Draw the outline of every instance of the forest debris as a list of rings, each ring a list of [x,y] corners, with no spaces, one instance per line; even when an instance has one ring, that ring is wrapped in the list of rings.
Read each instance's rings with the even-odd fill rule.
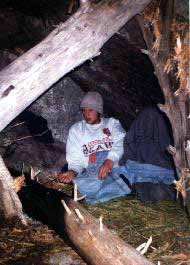
[[[20,177],[15,178],[13,182],[13,189],[17,192],[19,192],[24,185],[25,185],[25,177],[23,176],[18,176]]]
[[[169,255],[163,256],[160,258],[164,259],[177,260],[187,260],[189,257],[187,255],[183,253],[178,253],[180,254]]]
[[[39,169],[36,173],[34,170],[32,166],[30,167],[31,171],[30,169],[30,174],[31,180],[35,180],[38,178],[36,177],[40,172],[40,171]]]
[[[171,73],[176,76],[179,81],[178,89],[175,92],[175,96],[178,96],[181,92],[190,93],[190,87],[188,87],[189,67],[189,56],[190,52],[189,39],[189,25],[188,20],[181,19],[178,15],[177,8],[173,15],[171,23],[170,36],[170,45],[171,49],[168,53],[168,57],[165,58],[165,65],[164,70],[167,74]],[[152,42],[153,42],[151,51],[157,56],[162,54],[162,49],[165,50],[165,47],[162,47],[164,41],[164,27],[166,23],[164,23],[163,14],[163,10],[159,8],[161,7],[161,1],[152,1],[150,5],[143,11],[143,17],[145,22],[150,27],[153,32],[153,38]]]
[[[88,205],[84,204],[92,214],[98,218],[102,213],[104,217],[104,223],[112,229],[114,228],[123,240],[127,241],[134,246],[138,246],[140,244],[139,237],[148,238],[144,240],[146,241],[151,234],[154,238],[154,243],[156,249],[148,252],[148,257],[157,265],[157,261],[161,261],[161,265],[163,265],[167,263],[166,259],[162,258],[162,254],[165,258],[166,255],[175,257],[176,253],[183,253],[188,257],[190,252],[189,245],[189,236],[190,230],[188,221],[184,211],[179,204],[170,201],[147,205],[144,207],[140,202],[135,199],[129,199],[123,198],[101,204],[93,205]],[[39,256],[45,257],[53,255],[55,253],[64,253],[72,256],[75,261],[80,259],[81,265],[86,265],[86,263],[76,254],[72,248],[67,246],[64,240],[62,239],[46,226],[32,221],[32,224],[25,228],[19,228],[18,234],[16,232],[11,235],[9,226],[2,227],[1,223],[0,243],[1,255],[0,260],[0,264],[16,264],[18,261],[18,253],[15,247],[16,242],[21,241],[19,236],[21,236],[22,234],[23,242],[26,237],[27,241],[34,244],[34,246],[25,247],[20,244],[17,249],[22,252],[23,256],[22,260],[24,264],[31,264],[31,256],[33,264],[39,264]],[[179,265],[179,262],[183,262],[183,265],[188,263],[189,260],[174,260],[170,259],[168,264]],[[88,233],[89,237],[92,241],[96,240],[95,233],[94,235],[89,227]],[[118,253],[122,253],[122,249],[120,245],[116,245]],[[52,235],[52,241],[46,239],[51,237],[50,232]],[[161,243],[167,241],[167,245]],[[8,241],[8,238],[13,239],[12,241]],[[183,242],[183,244],[179,244],[176,242]],[[19,232],[23,229],[23,233]]]
[[[141,48],[141,52],[146,55],[150,55],[150,52],[148,50],[142,49]]]
[[[147,242],[144,243],[137,247],[136,250],[140,251],[140,252],[143,256],[147,251],[149,247],[152,242],[152,237],[151,235]]]
[[[84,224],[85,220],[79,209],[76,208],[75,210],[76,214],[80,220],[81,220]]]
[[[64,207],[66,212],[67,212],[68,215],[71,215],[72,213],[68,206],[67,205],[64,200],[61,200],[61,202],[63,206]]]
[[[190,173],[188,168],[184,168],[182,171],[182,173],[180,179],[178,181],[174,180],[174,182],[176,186],[177,194],[177,198],[180,192],[181,193],[184,203],[185,206],[185,202],[187,197],[187,191],[189,187],[188,187],[190,183]]]
[[[71,0],[69,5],[68,14],[72,14],[74,9],[76,5],[76,0]]]
[[[177,195],[177,199],[178,197],[180,192],[184,200],[186,199],[186,193],[184,181],[181,177],[181,179],[177,181],[175,180],[174,179],[174,184],[176,185]]]
[[[27,123],[24,121],[22,122],[21,122],[14,124],[11,126],[9,127],[12,128],[17,127],[22,125]]]
[[[100,230],[101,233],[103,230],[103,224],[102,219],[103,221],[103,217],[102,214],[99,218]]]
[[[85,195],[84,195],[80,197],[78,197],[77,190],[77,184],[74,184],[74,199],[72,199],[76,202],[82,200],[87,196]]]
[[[77,201],[77,184],[74,183],[74,199],[72,200]]]
[[[19,138],[13,139],[11,140],[11,144],[12,143],[26,139],[35,137],[39,137],[45,134],[50,130],[48,129],[46,130],[41,133],[34,135],[27,135]]]
[[[172,58],[168,58],[167,60],[164,68],[164,72],[166,72],[168,74],[172,71],[173,67],[173,63],[171,59]]]

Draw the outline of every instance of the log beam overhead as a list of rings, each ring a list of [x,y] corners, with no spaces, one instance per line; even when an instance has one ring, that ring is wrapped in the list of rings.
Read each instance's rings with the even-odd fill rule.
[[[118,1],[102,1],[97,4],[82,0],[80,9],[64,23],[59,25],[51,34],[40,43],[17,59],[0,73],[0,132],[20,113],[63,76],[87,60],[99,55],[100,50],[104,43],[128,21],[134,16],[142,11],[152,0],[142,0],[130,1],[126,0]]]

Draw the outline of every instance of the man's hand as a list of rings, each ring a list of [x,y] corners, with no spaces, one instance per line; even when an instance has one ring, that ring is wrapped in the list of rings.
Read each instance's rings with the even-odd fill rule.
[[[111,172],[111,171],[113,167],[113,161],[109,159],[106,159],[100,168],[99,173],[99,179],[105,179],[108,173]]]
[[[77,174],[76,172],[72,170],[68,170],[68,171],[64,173],[59,173],[58,175],[58,179],[57,177],[58,181],[65,183],[70,183],[72,180]]]

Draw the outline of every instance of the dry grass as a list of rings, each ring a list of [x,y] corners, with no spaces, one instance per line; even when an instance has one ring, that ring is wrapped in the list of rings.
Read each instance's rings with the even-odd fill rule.
[[[111,201],[93,206],[85,204],[83,205],[97,218],[103,214],[103,223],[107,225],[112,231],[120,236],[124,240],[134,247],[138,246],[144,242],[152,235],[153,241],[146,255],[153,262],[161,261],[161,265],[175,265],[190,264],[190,226],[185,212],[177,202],[164,202],[156,204],[143,204],[131,197]],[[46,226],[36,222],[31,222],[31,226],[27,227],[9,226],[5,225],[1,227],[0,240],[0,264],[59,264],[60,260],[67,260],[67,264],[86,264],[68,244],[68,241],[62,239]]]
[[[178,264],[179,260],[187,263],[190,262],[190,225],[184,212],[178,204],[171,202],[164,202],[156,204],[143,204],[135,199],[121,199],[106,204],[102,204],[94,208],[88,207],[93,214],[97,216],[103,214],[106,224],[112,229],[121,237],[130,244],[135,247],[147,241],[151,235],[153,238],[153,242],[147,254],[148,258],[153,261],[162,261],[162,264]],[[173,256],[179,254],[179,256]]]

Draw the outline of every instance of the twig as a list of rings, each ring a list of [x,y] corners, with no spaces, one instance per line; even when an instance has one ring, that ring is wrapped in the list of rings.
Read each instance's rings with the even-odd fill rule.
[[[85,198],[87,196],[85,195],[84,195],[78,198],[77,191],[77,184],[74,184],[74,201],[76,201],[76,202],[81,200]]]
[[[71,14],[73,11],[75,4],[75,0],[71,0],[70,3],[68,11],[68,14]]]
[[[149,247],[152,242],[152,235],[148,240],[148,241],[142,244],[136,248],[136,250],[140,251],[143,256],[147,251]]]
[[[63,206],[64,207],[66,212],[67,212],[68,215],[71,215],[72,213],[68,206],[67,205],[64,200],[61,200],[61,202]]]
[[[79,210],[79,209],[76,208],[75,210],[76,214],[80,220],[84,223],[85,221],[84,217],[82,215]]]
[[[74,201],[77,201],[77,184],[74,184]]]
[[[102,219],[103,221],[103,217],[102,214],[99,218],[100,230],[101,233],[103,230],[103,224]]]
[[[35,180],[37,175],[41,172],[40,171],[39,169],[36,173],[34,170],[32,166],[31,167],[30,174],[31,180]]]
[[[24,120],[23,122],[17,123],[11,126],[11,128],[12,128],[22,125],[26,123]]]
[[[50,130],[48,128],[47,130],[41,133],[42,134],[30,135],[26,136],[13,140],[12,139],[12,143],[18,141],[29,138],[41,136],[47,132],[48,131]]]

